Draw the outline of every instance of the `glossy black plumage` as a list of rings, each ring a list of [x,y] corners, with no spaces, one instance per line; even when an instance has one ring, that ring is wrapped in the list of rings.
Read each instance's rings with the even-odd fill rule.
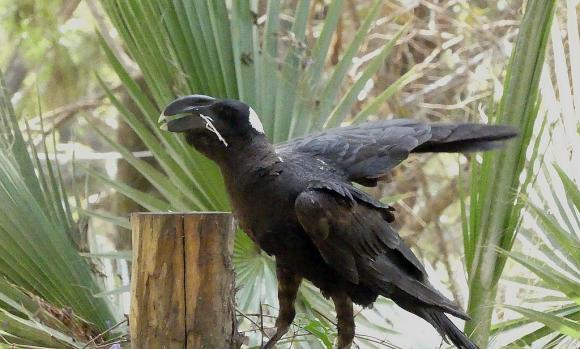
[[[390,298],[403,308],[423,318],[459,348],[478,348],[445,316],[445,312],[464,319],[468,316],[454,303],[447,299],[431,286],[421,263],[389,224],[394,218],[393,210],[354,186],[351,181],[371,186],[412,152],[443,151],[475,151],[496,147],[498,143],[518,134],[512,127],[465,124],[426,124],[411,120],[388,120],[329,130],[286,142],[275,147],[269,142],[256,121],[257,117],[249,107],[239,101],[206,99],[204,95],[180,98],[165,110],[170,114],[187,114],[180,119],[168,122],[169,129],[178,125],[190,144],[216,162],[222,171],[235,214],[245,232],[267,253],[276,258],[279,281],[280,314],[277,323],[278,332],[265,347],[270,349],[287,330],[294,316],[292,304],[298,284],[303,277],[309,280],[335,302],[339,319],[339,347],[348,348],[354,335],[351,301],[368,307],[380,295]],[[185,119],[203,117],[205,123]],[[196,125],[189,129],[181,129],[182,125]]]
[[[351,126],[332,129],[291,140],[276,146],[278,152],[300,152],[325,159],[346,172],[349,180],[365,185],[375,185],[377,180],[402,161],[412,152],[466,152],[486,150],[501,146],[503,140],[513,137],[518,134],[513,127],[503,125],[457,124],[427,124],[408,119],[396,119],[371,122]]]

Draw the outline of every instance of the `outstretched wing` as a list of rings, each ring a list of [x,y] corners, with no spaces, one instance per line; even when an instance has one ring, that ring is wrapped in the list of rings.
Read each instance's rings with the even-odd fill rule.
[[[316,246],[326,263],[351,283],[364,285],[387,297],[396,292],[403,292],[419,301],[441,308],[445,311],[460,317],[466,316],[457,306],[443,296],[429,284],[424,267],[395,231],[390,226],[385,219],[384,212],[379,208],[365,201],[359,200],[351,191],[351,186],[339,183],[322,185],[315,183],[296,198],[295,208],[298,219],[306,233]]]
[[[455,124],[427,124],[407,119],[395,119],[371,122],[345,127],[336,128],[316,133],[279,144],[276,148],[279,153],[302,152],[321,158],[337,167],[346,173],[351,181],[359,182],[364,185],[375,185],[377,180],[402,161],[407,158],[410,152],[459,152],[485,150],[493,148],[501,145],[501,141],[517,135],[517,130],[512,127],[503,125]]]
[[[359,181],[364,184],[366,178],[375,178],[379,177],[408,157],[410,151],[431,138],[430,126],[411,120],[399,119],[368,123],[352,126],[331,129],[299,138],[290,140],[277,146],[277,151],[281,153],[288,152],[301,152],[319,157],[343,170],[352,181]]]

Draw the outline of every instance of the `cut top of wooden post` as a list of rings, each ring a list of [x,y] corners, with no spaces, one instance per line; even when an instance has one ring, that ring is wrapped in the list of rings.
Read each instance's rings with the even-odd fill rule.
[[[131,215],[131,220],[133,235],[133,262],[131,292],[131,311],[130,318],[132,348],[235,348],[239,347],[235,319],[235,302],[234,277],[231,259],[235,230],[234,218],[230,213],[214,212],[201,212],[199,213],[135,213]]]

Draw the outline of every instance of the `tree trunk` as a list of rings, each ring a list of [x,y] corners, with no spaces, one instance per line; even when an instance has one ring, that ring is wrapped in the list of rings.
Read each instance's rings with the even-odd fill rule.
[[[133,232],[133,277],[131,289],[131,306],[130,323],[132,348],[192,348],[239,348],[241,343],[236,329],[234,277],[231,259],[235,230],[233,216],[228,213],[134,213],[131,217]]]

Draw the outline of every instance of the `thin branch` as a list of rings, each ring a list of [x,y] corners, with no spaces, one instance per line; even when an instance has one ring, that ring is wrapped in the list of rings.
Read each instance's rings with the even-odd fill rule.
[[[128,319],[127,318],[123,320],[114,325],[98,335],[94,337],[81,348],[83,349],[87,348],[92,344],[94,344],[97,340],[101,338],[105,335],[113,330],[118,327],[125,323],[128,323]]]
[[[236,313],[240,316],[241,316],[247,320],[257,328],[254,330],[258,330],[261,331],[262,335],[262,339],[264,335],[268,336],[267,335],[266,333],[265,335],[263,324],[261,325],[256,322],[249,317],[253,314],[245,314],[239,310],[237,309],[236,308]],[[261,317],[260,314],[255,314]]]
[[[489,97],[491,94],[490,90],[482,93],[475,95],[465,99],[460,102],[453,104],[443,104],[423,103],[419,103],[419,106],[423,108],[434,109],[450,110],[461,109],[466,109],[467,105],[481,99]]]
[[[107,45],[111,49],[113,53],[127,72],[128,72],[132,75],[139,71],[138,65],[127,55],[118,41],[114,39],[110,32],[109,26],[106,22],[105,17],[101,12],[98,6],[94,0],[86,0],[90,12],[97,24],[99,31]]]
[[[431,223],[438,220],[443,211],[458,198],[457,177],[452,179],[440,190],[433,197],[419,212],[412,221],[403,226],[406,231],[413,232],[409,235],[405,236],[405,240],[415,242],[419,237],[425,228]]]
[[[72,17],[72,16],[81,2],[81,0],[69,0],[63,2],[58,12],[58,17],[62,19],[63,23]]]
[[[453,295],[456,304],[460,306],[463,304],[463,299],[459,291],[459,288],[454,277],[453,268],[451,267],[449,250],[448,248],[446,236],[443,231],[439,223],[436,222],[434,223],[435,227],[438,246],[441,253],[441,257],[440,259],[445,267],[446,271],[448,275],[449,282],[449,286],[450,290]]]
[[[360,25],[360,20],[357,9],[357,3],[353,0],[347,0],[348,8],[350,14],[354,23],[356,28],[358,28]]]
[[[58,129],[63,123],[76,116],[79,112],[96,108],[102,105],[102,101],[106,98],[106,94],[100,93],[91,97],[86,97],[76,102],[56,108],[33,118],[28,121],[30,127],[30,131],[41,134],[43,136],[50,134],[53,130]],[[122,89],[123,85],[118,85],[111,88],[111,92],[116,92]],[[41,125],[41,119],[44,124],[44,129]],[[20,124],[21,128],[22,128],[26,125]]]

